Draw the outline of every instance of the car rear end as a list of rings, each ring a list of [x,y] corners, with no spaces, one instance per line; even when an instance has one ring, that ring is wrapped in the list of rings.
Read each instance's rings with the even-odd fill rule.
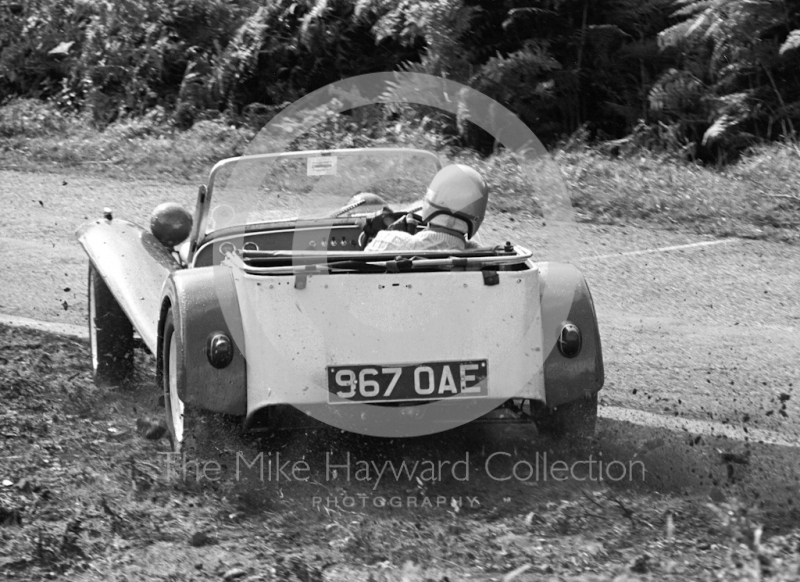
[[[366,405],[402,406],[437,401],[467,414],[476,410],[488,410],[514,397],[544,401],[543,349],[538,270],[527,262],[516,270],[454,270],[384,273],[293,273],[269,275],[246,269],[234,269],[234,280],[243,322],[244,342],[247,347],[247,414],[249,418],[265,407],[288,404],[338,424],[353,420],[367,424],[370,413],[381,408]]]

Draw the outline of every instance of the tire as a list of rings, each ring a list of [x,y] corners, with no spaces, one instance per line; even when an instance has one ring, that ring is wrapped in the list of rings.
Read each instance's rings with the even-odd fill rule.
[[[162,357],[162,371],[161,376],[168,433],[172,448],[175,453],[185,453],[187,449],[191,448],[192,421],[193,417],[191,407],[181,400],[178,395],[178,382],[177,369],[182,352],[182,348],[180,335],[176,333],[172,309],[168,309],[163,330]]]
[[[163,332],[161,377],[168,434],[173,452],[195,457],[211,458],[215,455],[219,457],[235,449],[240,427],[230,422],[222,415],[203,410],[192,404],[181,400],[178,394],[178,378],[177,371],[184,349],[180,335],[176,331],[173,311],[170,307],[165,317]]]
[[[535,422],[539,432],[559,441],[565,441],[578,444],[586,441],[594,436],[598,413],[598,394],[594,393],[590,398],[582,398],[559,406],[553,409],[543,409],[540,416]]]
[[[93,375],[95,384],[99,386],[119,385],[131,378],[134,367],[134,349],[133,326],[101,276],[91,263],[88,274],[88,313]]]

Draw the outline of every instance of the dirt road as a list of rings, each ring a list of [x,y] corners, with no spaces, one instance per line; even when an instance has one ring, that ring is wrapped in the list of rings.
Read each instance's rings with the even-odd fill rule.
[[[412,443],[389,455],[384,445],[326,435],[308,435],[285,445],[286,459],[308,458],[317,485],[268,483],[242,492],[235,484],[199,491],[156,475],[152,480],[152,499],[134,487],[125,506],[124,462],[155,464],[165,445],[127,436],[122,447],[106,430],[131,430],[137,417],[158,411],[141,403],[143,394],[151,399],[149,360],[141,356],[142,377],[139,395],[111,393],[91,403],[86,346],[65,340],[55,350],[77,375],[60,388],[68,395],[78,381],[85,410],[72,411],[77,427],[47,421],[51,440],[99,475],[112,475],[107,495],[124,505],[108,509],[149,532],[148,544],[122,534],[130,571],[153,577],[193,569],[195,578],[220,578],[225,568],[210,563],[239,564],[248,575],[258,574],[257,564],[269,562],[274,573],[278,555],[303,555],[299,569],[333,562],[326,579],[400,579],[399,566],[407,559],[426,565],[443,558],[452,565],[426,573],[437,581],[445,571],[485,579],[531,562],[539,576],[558,571],[568,577],[598,567],[604,572],[628,572],[641,552],[620,542],[631,535],[651,551],[663,550],[666,514],[678,515],[687,545],[645,570],[676,579],[692,577],[715,560],[725,560],[722,543],[704,529],[715,515],[702,508],[709,498],[722,508],[735,501],[756,509],[771,534],[800,523],[800,447],[752,442],[766,430],[800,444],[800,247],[744,240],[669,250],[662,249],[712,240],[684,232],[580,224],[576,232],[577,263],[591,284],[601,329],[607,378],[600,405],[642,412],[631,424],[608,412],[600,422],[592,455],[625,463],[643,461],[648,478],[614,484],[570,479],[565,485],[513,478],[500,484],[488,476],[486,460],[494,452],[509,452],[508,459],[530,461],[549,451],[557,459],[575,460],[588,453],[564,452],[519,429],[481,429],[480,436],[459,434],[438,444]],[[114,206],[115,216],[143,223],[154,205],[171,198],[192,208],[195,188],[43,174],[0,172],[0,196],[7,210],[0,218],[0,313],[84,325],[86,262],[71,233],[88,217],[98,216],[103,206]],[[353,485],[329,482],[324,452],[333,450],[363,458],[460,460],[471,451],[476,478],[467,487],[450,479],[428,493],[435,497],[480,497],[480,508],[403,509],[393,513],[375,506],[364,509],[313,506],[322,489],[326,497],[420,493],[413,482]],[[547,231],[534,219],[492,217],[482,229],[484,240],[509,240],[535,248],[545,248]],[[21,452],[17,442],[31,413],[22,407],[9,424],[21,427],[2,452],[23,460],[6,462],[3,470],[14,483],[24,474],[29,452]],[[85,577],[116,575],[121,550],[106,549],[101,560],[96,546],[84,544],[84,552],[95,557]],[[35,361],[47,340],[4,332],[19,361]],[[202,528],[213,529],[219,542],[205,550],[192,547],[184,540]],[[696,544],[718,545],[696,568],[666,564],[698,555]],[[714,426],[737,426],[737,440],[714,435]],[[21,575],[35,571],[45,562],[33,560],[18,569]],[[587,555],[586,550],[607,526],[608,538]],[[96,444],[93,455],[81,450],[81,438]],[[420,544],[431,535],[437,541],[422,551]],[[102,514],[102,503],[92,494],[92,507]],[[508,476],[509,466],[497,465],[494,472]],[[46,463],[32,475],[48,476]],[[260,540],[243,549],[243,540]],[[421,515],[425,524],[409,525]]]
[[[727,243],[663,251],[659,250],[713,239],[689,234],[639,228],[580,224],[576,228],[575,261],[588,278],[594,297],[604,344],[608,379],[603,395],[606,404],[695,418],[745,424],[800,436],[800,396],[792,397],[800,377],[800,247],[738,239]],[[75,230],[89,218],[100,217],[103,207],[113,207],[116,216],[146,225],[152,207],[165,200],[175,200],[192,209],[196,189],[190,185],[167,186],[151,182],[123,182],[73,176],[0,172],[0,195],[6,210],[0,218],[0,251],[3,286],[0,290],[0,312],[49,321],[86,325],[86,258],[74,237]],[[548,231],[533,220],[490,217],[481,231],[485,240],[509,240],[536,249],[546,247]],[[782,409],[781,393],[791,396]]]

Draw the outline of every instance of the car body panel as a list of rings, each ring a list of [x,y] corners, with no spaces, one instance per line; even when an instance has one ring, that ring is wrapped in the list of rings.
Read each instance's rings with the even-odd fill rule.
[[[501,400],[515,397],[545,400],[537,270],[531,270],[498,272],[500,284],[486,286],[482,271],[463,271],[381,274],[309,275],[302,289],[295,288],[296,275],[264,276],[234,272],[247,346],[259,346],[256,354],[248,362],[248,415],[261,407],[276,404],[328,404],[326,367],[334,365],[388,365],[442,361],[489,360],[489,397]]]
[[[197,269],[188,269],[172,273],[164,284],[158,340],[157,372],[160,379],[163,365],[163,322],[167,309],[172,309],[176,332],[180,334],[178,368],[178,392],[181,399],[206,410],[234,415],[244,415],[246,411],[246,369],[245,350],[237,297],[230,269],[219,266]],[[211,366],[207,356],[207,339],[212,333],[225,333],[234,343],[233,359],[227,367],[220,369]],[[237,317],[225,316],[234,312]]]
[[[168,275],[181,268],[169,249],[161,244],[151,233],[128,221],[117,219],[100,219],[84,225],[77,232],[79,242],[141,337],[152,353],[156,353],[162,286]]]
[[[542,301],[542,326],[545,345],[553,347],[546,356],[545,367],[546,405],[553,407],[584,397],[601,389],[604,383],[604,371],[599,332],[592,298],[584,277],[574,265],[564,263],[545,262],[539,263]],[[565,358],[554,344],[563,325],[568,321],[577,325],[582,335],[582,349],[575,358]],[[569,305],[568,310],[564,309],[563,305]]]
[[[229,243],[236,249],[242,249],[246,245],[255,245],[254,250],[291,250],[304,251],[310,249],[337,251],[358,249],[358,239],[362,228],[352,220],[332,220],[327,223],[312,225],[309,220],[305,223],[296,221],[276,228],[274,225],[255,232],[248,232],[244,228],[232,233],[218,233],[215,238],[201,245],[193,255],[192,264],[193,268],[221,264],[224,258],[222,243]]]

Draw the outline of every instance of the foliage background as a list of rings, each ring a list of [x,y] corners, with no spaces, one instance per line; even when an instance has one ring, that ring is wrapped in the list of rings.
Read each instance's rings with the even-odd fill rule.
[[[86,114],[100,129],[117,120],[144,116],[155,111],[178,129],[187,129],[200,120],[224,116],[226,120],[257,127],[287,103],[336,79],[376,71],[411,70],[446,76],[479,89],[511,108],[548,144],[580,131],[589,140],[620,140],[620,148],[632,143],[652,149],[675,151],[690,159],[726,161],[757,141],[795,140],[800,117],[800,3],[788,0],[69,0],[4,0],[0,5],[0,104],[19,97],[49,100],[65,111]],[[480,133],[453,126],[455,138],[486,153],[492,146]]]

